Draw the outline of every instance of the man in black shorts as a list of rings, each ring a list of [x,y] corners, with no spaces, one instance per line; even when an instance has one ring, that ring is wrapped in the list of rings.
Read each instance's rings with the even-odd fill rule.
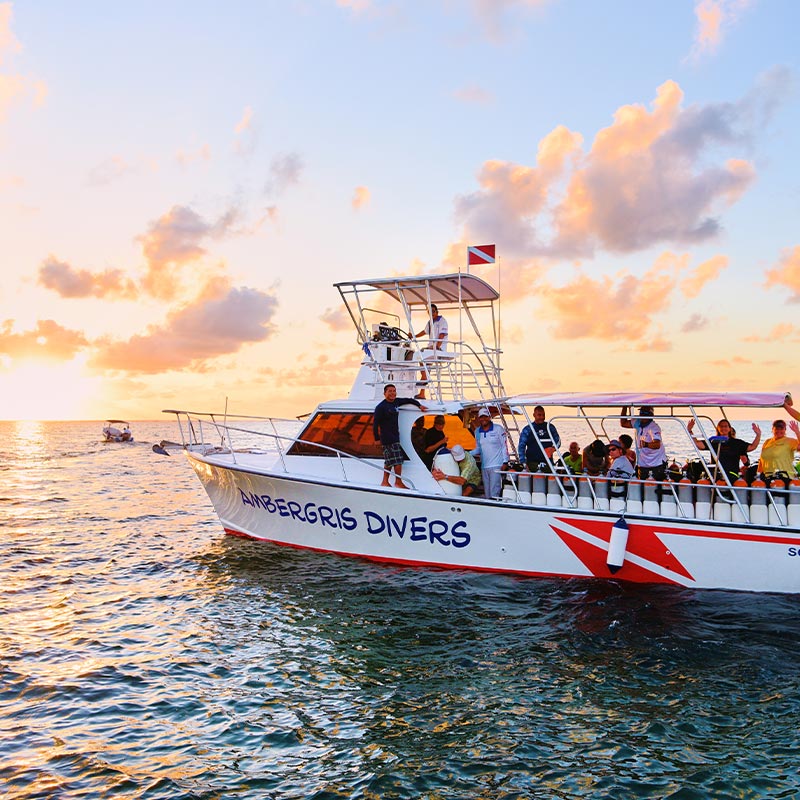
[[[403,461],[405,457],[400,441],[399,430],[399,416],[398,405],[412,404],[425,411],[426,407],[413,398],[398,398],[395,384],[387,384],[384,388],[384,399],[375,408],[373,425],[375,440],[380,441],[383,446],[384,456],[384,472],[381,486],[390,486],[389,477],[393,470],[396,476],[395,483],[396,488],[408,488],[402,481],[401,477]]]

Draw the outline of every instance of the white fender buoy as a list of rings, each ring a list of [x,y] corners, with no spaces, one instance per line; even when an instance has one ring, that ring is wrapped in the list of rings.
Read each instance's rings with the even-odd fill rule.
[[[450,452],[439,451],[435,456],[433,460],[433,467],[440,469],[446,476],[460,476],[460,471],[457,463]],[[446,477],[437,482],[446,495],[460,496],[462,492],[462,488],[460,484],[449,482]]]
[[[611,573],[614,574],[622,567],[625,559],[629,530],[627,523],[622,516],[612,525],[607,558],[607,564]]]

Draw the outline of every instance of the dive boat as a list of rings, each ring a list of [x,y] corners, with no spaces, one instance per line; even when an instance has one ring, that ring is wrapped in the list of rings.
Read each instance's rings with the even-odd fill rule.
[[[103,442],[133,442],[133,436],[128,421],[111,419],[107,420],[102,430]]]
[[[713,427],[710,413],[726,415],[726,408],[759,419],[784,406],[785,393],[711,393],[507,394],[503,384],[499,340],[499,294],[489,283],[471,273],[358,280],[335,285],[356,328],[358,372],[347,397],[322,403],[303,421],[176,410],[184,450],[228,535],[399,564],[500,572],[523,576],[600,579],[765,592],[800,593],[800,480],[734,482],[701,455],[692,436]],[[514,461],[519,433],[532,422],[536,405],[548,410],[548,421],[564,430],[584,426],[588,437],[607,442],[618,437],[626,408],[649,406],[666,439],[680,435],[697,468],[690,477],[672,472],[664,482],[626,480],[623,489],[608,475],[591,476],[569,472],[557,451],[533,472]],[[460,486],[444,478],[437,481],[412,446],[412,425],[423,415],[429,427],[435,415],[444,416],[448,447],[475,448],[474,426],[479,413],[486,411],[507,433],[510,462],[503,474],[501,497],[462,496]],[[396,385],[398,397],[410,398],[425,390],[424,411],[410,403],[399,406],[400,439],[406,458],[401,470],[406,489],[381,486],[385,473],[382,447],[373,434],[373,413],[388,383]],[[444,349],[433,349],[431,339],[413,333],[426,323],[434,331],[432,303],[448,321],[451,335]],[[446,448],[436,455],[435,465],[452,477],[460,472]]]

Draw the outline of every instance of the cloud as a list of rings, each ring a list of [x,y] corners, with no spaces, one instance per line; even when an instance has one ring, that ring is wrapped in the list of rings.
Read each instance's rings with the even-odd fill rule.
[[[500,241],[507,255],[520,257],[542,255],[547,251],[534,224],[535,218],[546,210],[551,184],[560,177],[581,145],[582,137],[560,125],[540,141],[536,167],[529,167],[508,162],[493,160],[484,163],[478,175],[481,191],[456,199],[456,217],[465,221],[464,241]]]
[[[549,0],[468,0],[477,18],[482,30],[490,41],[499,44],[506,40],[512,26],[509,21],[509,17],[538,9],[548,4]]]
[[[44,82],[28,76],[12,72],[4,74],[0,72],[0,123],[4,120],[10,108],[18,99],[22,99],[27,96],[31,97],[35,105],[42,105],[47,93],[47,88]],[[13,34],[11,27],[13,4],[9,2],[0,2],[0,67],[4,67],[16,54],[22,51],[22,46]]]
[[[215,278],[210,281],[195,301],[169,314],[164,324],[150,326],[145,334],[134,336],[124,342],[101,340],[95,343],[99,347],[90,364],[95,367],[145,373],[156,373],[189,367],[200,368],[211,359],[236,352],[246,343],[264,341],[275,331],[272,321],[278,304],[276,296],[249,288],[232,288],[227,278]]]
[[[373,6],[372,0],[336,0],[336,5],[341,8],[345,8],[357,14],[366,12],[372,10]]]
[[[738,22],[740,14],[750,5],[750,0],[699,0],[695,5],[695,15],[697,19],[697,26],[691,56],[696,59],[707,53],[714,53],[722,42],[724,31],[731,27]]]
[[[335,309],[328,308],[319,318],[333,330],[336,331],[347,330],[351,328],[352,324],[352,320],[347,312],[343,308]]]
[[[793,293],[788,302],[795,303],[800,302],[800,246],[794,246],[783,251],[778,265],[766,272],[766,286],[785,286]]]
[[[670,253],[665,253],[657,259],[653,267],[640,277],[623,272],[612,278],[608,276],[595,279],[581,272],[569,283],[558,287],[541,280],[536,287],[536,294],[541,298],[540,317],[554,322],[553,335],[561,339],[591,338],[610,341],[638,341],[649,335],[649,342],[658,344],[662,337],[648,334],[654,315],[668,307],[682,264],[682,259]]]
[[[301,176],[304,166],[302,158],[296,153],[287,153],[276,156],[271,163],[267,180],[264,189],[265,193],[271,195],[280,195],[290,187],[300,182]]]
[[[242,117],[236,125],[234,130],[236,134],[241,134],[247,130],[251,129],[253,120],[253,110],[251,106],[246,106],[243,111]]]
[[[365,186],[357,186],[354,191],[351,203],[353,210],[357,211],[364,207],[369,203],[371,198],[369,189]]]
[[[31,358],[53,360],[70,360],[75,354],[89,344],[82,332],[66,329],[52,320],[39,320],[35,329],[21,333],[13,333],[13,320],[6,320],[0,327],[0,354],[13,358]]]
[[[722,158],[720,149],[736,147],[750,150],[756,132],[767,122],[787,91],[791,76],[781,68],[764,76],[753,90],[737,102],[682,107],[684,93],[673,80],[660,85],[650,109],[634,103],[617,109],[612,124],[598,132],[587,153],[582,150],[583,136],[560,125],[542,140],[533,166],[498,160],[485,161],[478,173],[479,190],[455,200],[455,218],[463,224],[462,239],[496,241],[505,254],[517,257],[575,258],[592,256],[599,249],[621,254],[640,251],[662,243],[697,244],[717,236],[721,228],[717,213],[737,201],[755,180],[755,167],[739,156]]]
[[[698,332],[707,328],[709,324],[708,318],[698,313],[693,313],[681,327],[681,332],[688,333]]]
[[[110,184],[127,174],[135,171],[135,168],[130,164],[121,156],[114,155],[90,169],[87,178],[87,185],[92,186],[101,186]]]
[[[216,222],[208,222],[189,207],[176,205],[150,225],[147,233],[135,238],[141,244],[147,263],[147,271],[141,282],[143,290],[157,298],[171,300],[177,295],[180,285],[180,267],[202,258],[207,252],[203,245],[206,241],[221,238],[231,233],[233,224],[238,218],[238,211],[234,208],[228,209]]]
[[[108,270],[98,273],[93,273],[87,270],[78,270],[67,263],[58,260],[51,254],[39,267],[38,284],[54,291],[64,298],[86,298],[84,297],[135,299],[138,293],[132,281],[126,278],[121,270]]]
[[[494,102],[494,95],[487,90],[477,85],[472,84],[461,88],[454,91],[454,97],[460,101],[471,104],[482,105],[488,105]]]
[[[349,385],[354,372],[358,367],[362,355],[359,351],[336,362],[330,361],[329,357],[324,355],[318,356],[312,365],[300,369],[286,370],[279,370],[276,374],[277,383],[281,386],[294,386],[327,387]],[[302,355],[298,360],[303,360]]]
[[[702,263],[685,279],[681,283],[681,290],[687,298],[693,298],[697,296],[705,285],[707,283],[714,280],[719,276],[720,272],[728,266],[728,256],[718,255]]]
[[[780,342],[800,342],[800,327],[789,323],[777,323],[770,331],[765,334],[754,334],[742,338],[742,341],[756,343],[767,342],[771,343]]]
[[[258,143],[259,133],[255,118],[254,112],[252,106],[246,106],[243,111],[241,117],[234,127],[234,131],[235,137],[233,149],[236,154],[244,158],[248,158],[254,153]]]
[[[175,157],[179,164],[184,167],[199,161],[211,161],[211,149],[209,144],[205,143],[197,147],[193,150],[186,150],[182,148],[178,150]]]

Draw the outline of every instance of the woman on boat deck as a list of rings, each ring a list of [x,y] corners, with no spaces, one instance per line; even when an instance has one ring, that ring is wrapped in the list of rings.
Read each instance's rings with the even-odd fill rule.
[[[384,456],[384,471],[381,486],[390,486],[389,477],[393,470],[396,476],[395,487],[404,489],[408,488],[401,479],[402,465],[405,455],[400,443],[399,428],[399,416],[398,405],[412,404],[424,411],[428,408],[412,398],[398,398],[395,384],[387,384],[384,388],[384,400],[377,405],[374,413],[373,428],[375,440],[380,441],[383,446]]]
[[[753,422],[752,427],[756,437],[752,443],[748,443],[735,437],[729,422],[725,419],[721,419],[716,426],[716,435],[711,437],[709,441],[714,452],[716,461],[732,482],[740,477],[740,463],[743,456],[757,448],[760,442],[761,428]],[[705,440],[692,437],[697,447],[702,450],[709,450],[708,445]],[[687,424],[687,430],[691,436],[696,421],[692,419]]]
[[[793,460],[795,452],[800,451],[800,425],[795,421],[790,422],[790,427],[797,437],[797,439],[786,436],[786,424],[784,420],[776,419],[772,425],[773,436],[765,441],[762,449],[758,467],[759,472],[768,477],[779,471],[791,475],[794,470]]]

